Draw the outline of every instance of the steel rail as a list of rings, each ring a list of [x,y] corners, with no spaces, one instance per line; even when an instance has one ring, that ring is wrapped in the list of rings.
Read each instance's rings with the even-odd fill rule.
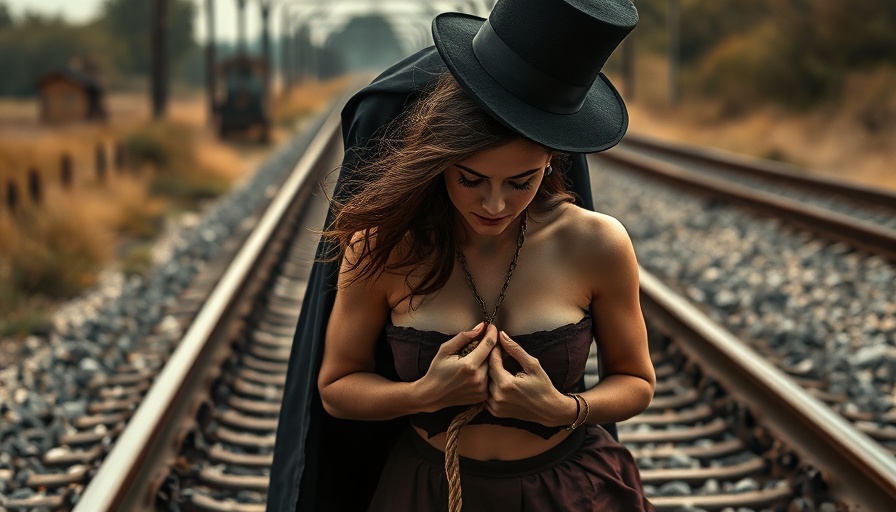
[[[810,396],[792,380],[731,334],[642,268],[640,272],[641,302],[645,315],[667,333],[671,333],[685,355],[699,364],[700,368],[720,383],[728,393],[748,406],[759,421],[802,457],[821,471],[833,496],[868,511],[896,510],[896,460],[869,437],[858,430],[820,401]]]
[[[855,246],[892,258],[896,257],[896,230],[861,220],[816,206],[797,201],[772,193],[757,190],[686,169],[680,166],[654,160],[620,148],[597,154],[595,158],[604,159],[632,170],[638,171],[672,184],[713,196],[720,197],[755,208],[764,212],[772,212],[777,216],[788,219],[825,236],[831,236]]]
[[[732,153],[714,148],[664,141],[647,136],[628,133],[619,147],[641,148],[675,157],[738,171],[744,174],[765,178],[772,178],[779,182],[791,184],[816,190],[840,194],[855,200],[896,209],[896,191],[884,190],[834,177],[811,173],[802,168],[782,163]]]
[[[131,489],[142,487],[136,484],[154,477],[146,470],[155,466],[174,436],[174,418],[183,413],[190,393],[182,392],[203,379],[202,373],[208,369],[200,361],[208,360],[213,338],[219,337],[223,318],[233,316],[237,298],[255,277],[255,272],[271,241],[272,237],[284,220],[285,214],[296,201],[318,169],[319,162],[338,142],[341,148],[340,129],[340,108],[336,107],[330,114],[313,140],[212,292],[124,430],[90,482],[75,507],[75,512],[96,512],[116,510],[135,510],[149,508],[151,497]]]

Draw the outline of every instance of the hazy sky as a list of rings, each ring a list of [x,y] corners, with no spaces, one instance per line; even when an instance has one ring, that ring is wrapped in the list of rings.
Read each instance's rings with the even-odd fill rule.
[[[419,39],[422,32],[428,33],[432,13],[447,10],[456,10],[458,5],[469,3],[462,0],[368,0],[355,1],[343,0],[294,0],[288,3],[288,7],[293,16],[304,7],[325,6],[332,21],[340,17],[336,13],[342,13],[342,23],[346,22],[345,13],[376,9],[392,15],[391,19],[400,19],[407,23],[415,23],[421,26],[407,30],[411,39]],[[13,16],[17,17],[28,11],[54,15],[59,14],[72,22],[84,22],[95,18],[105,0],[0,0],[10,7]],[[236,13],[237,0],[214,0],[217,37],[219,41],[235,41],[237,32]],[[248,0],[246,9],[247,19],[246,25],[247,35],[250,40],[260,36],[260,11],[258,0]],[[204,10],[207,0],[190,0],[198,7],[194,30],[198,42],[204,43],[207,23]],[[271,29],[273,38],[278,36],[282,24],[280,14],[284,7],[278,7],[274,13]],[[312,40],[319,42],[321,31],[331,30],[319,27],[312,32]],[[488,0],[480,0],[478,4],[493,3]],[[488,12],[478,12],[485,17]]]
[[[61,14],[68,19],[74,21],[84,21],[93,17],[96,13],[103,0],[5,0],[6,5],[10,7],[14,15],[19,16],[24,12],[28,10],[44,13]]]
[[[14,16],[20,16],[27,11],[34,11],[44,14],[61,14],[67,19],[73,22],[81,22],[89,20],[96,16],[104,0],[0,0],[5,2],[10,8]],[[215,0],[216,24],[219,39],[235,40],[236,32],[236,0]],[[249,0],[247,8],[247,31],[250,38],[258,33],[260,24],[257,4]],[[199,7],[196,22],[196,32],[198,40],[203,41],[205,36],[204,0],[192,0]]]

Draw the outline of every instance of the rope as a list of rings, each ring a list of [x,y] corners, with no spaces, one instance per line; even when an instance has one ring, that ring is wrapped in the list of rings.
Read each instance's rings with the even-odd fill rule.
[[[449,425],[447,432],[447,440],[445,454],[445,464],[449,493],[448,497],[449,503],[449,512],[460,512],[462,505],[462,494],[458,452],[458,439],[461,428],[484,409],[485,403],[481,403],[471,406],[456,416]]]

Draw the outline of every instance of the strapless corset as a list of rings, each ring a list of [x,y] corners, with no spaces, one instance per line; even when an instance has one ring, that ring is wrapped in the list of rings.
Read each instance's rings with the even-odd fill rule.
[[[592,340],[592,321],[590,315],[575,323],[566,325],[550,330],[511,336],[526,352],[538,359],[556,389],[564,393],[582,391],[581,383]],[[409,382],[417,380],[425,375],[441,344],[451,339],[455,335],[387,324],[385,331],[386,338],[392,350],[397,374],[402,381]],[[430,438],[446,430],[453,418],[469,406],[456,406],[429,413],[420,413],[411,416],[411,423],[425,430]],[[548,439],[564,427],[549,427],[538,423],[511,418],[499,418],[484,410],[468,424],[492,424],[523,429]],[[522,370],[521,366],[505,352],[502,363],[509,373],[514,374]]]

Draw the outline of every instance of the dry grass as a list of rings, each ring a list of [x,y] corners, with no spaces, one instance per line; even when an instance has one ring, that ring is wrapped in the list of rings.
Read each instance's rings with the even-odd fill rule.
[[[313,79],[307,79],[302,82],[300,87],[295,88],[287,96],[280,96],[275,100],[272,110],[272,120],[279,126],[290,126],[298,120],[306,117],[312,113],[320,111],[326,107],[333,98],[347,87],[355,77],[349,76],[321,82]]]
[[[234,182],[244,178],[265,156],[272,147],[241,140],[221,142],[207,122],[207,107],[202,93],[180,92],[170,100],[164,123],[150,122],[149,104],[144,94],[111,95],[107,104],[109,119],[106,124],[74,124],[47,126],[37,123],[37,107],[34,101],[0,99],[0,336],[24,334],[45,323],[56,301],[70,297],[94,283],[101,268],[112,264],[126,272],[144,272],[151,263],[151,240],[157,235],[165,216],[194,208],[200,200],[226,192]],[[298,120],[323,108],[347,85],[347,78],[328,82],[307,82],[287,99],[279,100],[274,110],[281,124],[272,132],[273,143],[286,139]],[[164,155],[160,162],[150,158],[119,172],[112,164],[110,153],[105,180],[99,180],[94,167],[96,144],[135,143],[152,155]],[[27,173],[33,167],[42,177],[42,204],[32,204],[26,193]],[[69,153],[73,164],[73,186],[67,191],[60,184],[60,162],[62,153]],[[19,189],[19,207],[15,213],[6,209],[6,186],[11,180]]]
[[[163,202],[158,198],[148,198],[146,179],[113,175],[103,187],[93,186],[67,191],[56,184],[45,190],[43,205],[26,205],[14,214],[4,210],[0,215],[0,300],[0,335],[15,333],[24,334],[38,325],[46,323],[46,315],[54,301],[71,297],[95,283],[99,269],[113,262],[118,255],[118,248],[123,240],[152,237],[158,232],[164,212]]]
[[[667,68],[663,60],[645,56],[639,65],[634,101],[628,101],[631,131],[682,142],[707,145],[745,154],[784,161],[807,169],[874,186],[896,189],[896,100],[896,68],[884,68],[864,75],[858,74],[848,78],[843,102],[800,113],[780,107],[761,106],[732,119],[723,116],[719,103],[685,95],[681,104],[673,109],[666,104]]]

